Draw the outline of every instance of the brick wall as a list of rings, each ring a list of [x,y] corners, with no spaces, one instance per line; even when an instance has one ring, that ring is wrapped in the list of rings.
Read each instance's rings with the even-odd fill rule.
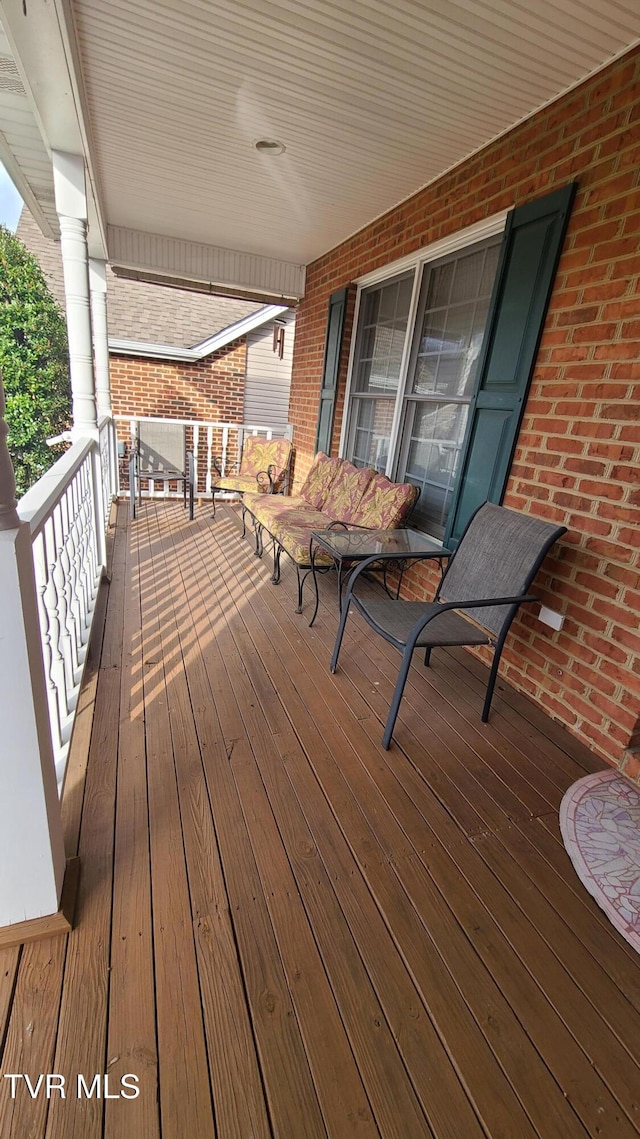
[[[297,446],[297,480],[309,469],[315,437],[329,294],[369,272],[478,221],[576,179],[578,191],[557,276],[504,504],[566,524],[570,530],[554,558],[548,560],[537,584],[547,605],[567,615],[562,632],[553,632],[528,613],[517,619],[503,658],[503,674],[596,751],[636,779],[640,773],[640,525],[640,253],[640,53],[636,50],[482,151],[308,267],[307,291],[298,313],[290,410]],[[339,436],[353,309],[351,298],[341,365],[339,409],[334,430],[334,454]],[[408,579],[414,596],[429,595],[433,584],[427,572],[413,572]]]
[[[116,414],[162,416],[197,420],[242,422],[244,411],[244,388],[246,372],[246,341],[241,339],[196,363],[175,363],[147,358],[110,355],[110,369],[113,409]]]

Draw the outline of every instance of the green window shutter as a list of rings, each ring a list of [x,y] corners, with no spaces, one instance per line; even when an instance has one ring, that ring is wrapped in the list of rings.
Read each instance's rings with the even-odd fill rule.
[[[469,408],[469,418],[455,496],[444,541],[455,548],[472,513],[485,501],[500,503],[503,496],[526,400],[576,185],[572,184],[513,210],[508,216],[490,308],[474,397]]]
[[[329,453],[332,435],[340,358],[343,337],[347,300],[347,288],[330,295],[323,369],[323,373],[318,420],[315,451]]]

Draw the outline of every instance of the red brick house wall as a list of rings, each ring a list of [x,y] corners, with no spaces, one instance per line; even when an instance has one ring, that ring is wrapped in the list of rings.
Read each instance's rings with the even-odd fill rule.
[[[174,363],[164,360],[137,357],[110,355],[110,366],[112,405],[115,414],[142,415],[212,421],[223,421],[242,423],[244,412],[244,385],[246,373],[246,340],[243,338],[196,363]]]
[[[518,619],[505,652],[503,674],[604,757],[636,778],[640,772],[640,576],[638,558],[640,543],[640,253],[640,52],[633,52],[489,146],[311,265],[307,274],[307,291],[298,313],[290,410],[297,446],[297,481],[307,470],[314,446],[329,294],[376,269],[481,220],[576,180],[578,190],[548,313],[504,504],[566,524],[570,532],[539,578],[548,604],[566,615],[564,628],[556,634],[528,613]],[[353,312],[352,296],[345,331],[333,452],[339,439]],[[415,596],[431,594],[427,572],[412,575]]]

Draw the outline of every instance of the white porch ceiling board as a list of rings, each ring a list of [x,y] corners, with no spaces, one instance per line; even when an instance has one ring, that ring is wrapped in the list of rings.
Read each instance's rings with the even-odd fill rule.
[[[72,0],[102,203],[110,225],[296,263],[307,263],[639,40],[640,10],[633,0],[475,0],[411,2],[300,0],[261,0],[260,4],[226,0]],[[260,137],[279,138],[288,150],[274,159],[257,153],[252,144]]]
[[[48,236],[56,237],[59,233],[58,217],[55,209],[53,179],[50,160],[28,102],[26,95],[0,87],[0,157],[21,195],[41,224]]]

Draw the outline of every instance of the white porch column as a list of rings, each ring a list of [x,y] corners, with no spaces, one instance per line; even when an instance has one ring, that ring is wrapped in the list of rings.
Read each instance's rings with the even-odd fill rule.
[[[65,854],[49,724],[29,524],[21,524],[15,509],[15,482],[6,444],[7,429],[4,420],[4,392],[0,376],[0,598],[0,723],[2,735],[0,754],[0,927],[10,925],[56,913],[59,907],[65,868]]]
[[[96,402],[95,395],[87,238],[87,212],[84,163],[82,156],[52,151],[56,207],[60,222],[70,364],[74,438],[95,435],[97,431]]]
[[[106,261],[89,258],[90,297],[95,365],[96,397],[98,418],[112,415],[109,363],[107,315],[107,290]]]

